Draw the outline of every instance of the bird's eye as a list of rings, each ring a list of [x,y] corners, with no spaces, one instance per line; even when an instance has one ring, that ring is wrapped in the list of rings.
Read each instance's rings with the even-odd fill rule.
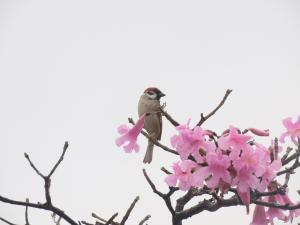
[[[154,95],[154,93],[152,92],[148,92],[149,95]]]

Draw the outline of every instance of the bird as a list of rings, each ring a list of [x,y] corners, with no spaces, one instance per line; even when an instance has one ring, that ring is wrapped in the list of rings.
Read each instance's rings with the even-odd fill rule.
[[[162,129],[162,117],[160,109],[160,98],[165,96],[165,94],[155,87],[150,87],[146,89],[145,90],[141,96],[138,103],[138,112],[139,116],[141,116],[146,113],[146,115],[147,115],[145,119],[144,128],[152,139],[156,141],[161,139]],[[148,139],[148,143],[146,152],[145,156],[143,160],[144,163],[151,163],[153,155],[153,150],[154,146],[153,142]]]

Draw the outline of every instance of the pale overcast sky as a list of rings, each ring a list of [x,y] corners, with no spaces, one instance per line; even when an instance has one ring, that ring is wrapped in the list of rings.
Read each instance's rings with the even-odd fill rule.
[[[141,197],[127,224],[136,224],[147,214],[152,214],[150,225],[162,225],[171,224],[170,215],[161,199],[152,193],[140,170],[145,167],[159,189],[166,192],[168,186],[163,182],[164,176],[160,170],[161,166],[169,167],[177,158],[155,148],[153,164],[146,166],[142,164],[146,142],[140,137],[141,152],[137,154],[126,154],[115,146],[114,141],[117,136],[116,127],[122,123],[126,123],[128,115],[137,118],[137,100],[147,86],[158,86],[166,95],[167,109],[179,122],[186,122],[189,117],[195,124],[202,112],[207,113],[219,103],[227,88],[233,89],[233,93],[220,111],[202,126],[208,129],[222,131],[232,124],[241,128],[251,127],[270,128],[272,137],[280,135],[283,130],[281,120],[288,116],[297,117],[300,113],[299,98],[300,70],[300,1],[245,1],[241,0],[193,1],[41,1],[0,1],[0,160],[0,195],[20,200],[29,197],[31,202],[44,201],[43,182],[29,166],[22,153],[27,152],[39,168],[46,173],[56,161],[60,154],[65,140],[69,140],[70,146],[65,159],[54,175],[51,189],[53,202],[76,220],[94,221],[89,213],[94,212],[106,218],[117,212],[123,214],[136,195]],[[250,224],[251,216],[246,215],[244,207],[232,207],[213,213],[205,212],[186,221],[185,225],[207,224],[216,225],[227,223],[233,225]],[[24,224],[24,208],[0,203],[0,216],[19,224]],[[30,209],[30,224],[53,224],[48,212]],[[162,143],[169,144],[169,138],[176,132],[165,119]],[[300,173],[293,176],[292,197],[299,200],[294,190],[299,189]],[[270,143],[268,138],[263,143]]]

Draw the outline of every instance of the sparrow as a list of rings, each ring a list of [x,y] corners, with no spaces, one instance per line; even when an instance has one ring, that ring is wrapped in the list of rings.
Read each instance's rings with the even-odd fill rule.
[[[144,113],[148,113],[145,119],[144,128],[152,139],[155,141],[161,139],[162,129],[162,116],[160,110],[160,98],[166,95],[157,88],[153,87],[148,87],[143,93],[139,100],[138,105],[138,113],[141,117]],[[146,163],[150,163],[152,160],[154,144],[149,139],[148,142],[146,153],[143,162]]]

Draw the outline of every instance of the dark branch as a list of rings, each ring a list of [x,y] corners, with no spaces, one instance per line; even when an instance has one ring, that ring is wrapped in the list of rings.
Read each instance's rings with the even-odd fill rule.
[[[46,176],[50,178],[55,171],[59,165],[63,160],[64,156],[69,145],[68,146],[68,142],[65,142],[63,149],[63,151],[58,161],[55,165],[51,171],[48,175],[49,176]]]
[[[112,215],[107,221],[104,225],[108,225],[112,224],[114,219],[118,216],[118,213],[116,213]]]
[[[281,205],[274,202],[267,202],[261,201],[255,200],[257,201],[252,202],[258,205],[260,205],[273,208],[277,208],[285,210],[291,210],[300,209],[300,203],[298,204],[292,205],[284,204],[286,205]]]
[[[225,102],[227,98],[232,91],[233,90],[227,89],[225,94],[223,98],[219,104],[213,111],[208,114],[209,115],[204,116],[202,112],[201,114],[201,118],[199,122],[198,122],[196,126],[200,126],[209,118],[217,112],[220,107],[221,109],[221,107]]]
[[[45,179],[45,177],[36,167],[31,160],[28,154],[26,153],[24,153],[25,158],[27,159],[30,165],[38,175],[44,179]]]
[[[139,196],[137,196],[132,203],[126,212],[126,213],[123,218],[121,222],[120,221],[120,225],[124,225],[133,209],[135,205],[139,199]]]
[[[25,225],[30,225],[28,217],[28,206],[26,206],[25,209]],[[27,197],[26,202],[27,203],[29,203],[29,199]]]
[[[173,216],[175,215],[175,211],[172,206],[171,200],[170,198],[173,193],[177,190],[179,189],[177,188],[170,188],[170,190],[167,194],[163,194],[163,193],[157,190],[155,185],[151,180],[146,172],[145,168],[144,170],[143,168],[143,173],[147,181],[154,193],[161,197],[164,201],[168,209],[172,215]]]
[[[7,224],[11,225],[15,225],[17,224],[12,223],[7,220],[3,219],[5,218],[0,217],[0,220],[6,223]]]
[[[204,200],[200,202],[196,205],[176,214],[177,218],[181,220],[186,219],[190,217],[203,211],[208,211],[212,212],[217,210],[222,207],[226,207],[233,206],[242,205],[242,204],[238,197],[236,195],[228,199],[220,199],[220,201],[213,201],[204,199]]]
[[[143,225],[146,221],[150,219],[151,217],[152,216],[148,215],[143,219],[142,219],[138,225]]]
[[[51,205],[43,204],[38,204],[27,202],[18,201],[14,200],[1,196],[0,197],[0,201],[4,202],[5,203],[22,206],[34,208],[41,209],[45,210],[50,211],[61,217],[67,222],[72,225],[78,225],[77,222],[76,222],[73,220],[61,210],[60,209],[55,207]]]

